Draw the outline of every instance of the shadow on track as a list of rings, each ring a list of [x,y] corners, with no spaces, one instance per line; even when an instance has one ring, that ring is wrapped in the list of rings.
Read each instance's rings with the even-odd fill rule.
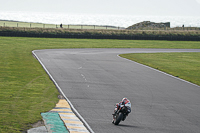
[[[141,128],[142,127],[132,125],[128,125],[120,124],[118,125],[116,125],[114,126],[125,127],[137,128]]]

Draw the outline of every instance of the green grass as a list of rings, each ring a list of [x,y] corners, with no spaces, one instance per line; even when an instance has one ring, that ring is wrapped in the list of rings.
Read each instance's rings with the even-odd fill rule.
[[[68,48],[195,48],[200,48],[200,42],[196,42],[166,41],[148,41],[126,40],[108,40],[86,39],[73,39],[33,38],[11,37],[0,37],[0,103],[0,132],[5,133],[20,132],[29,128],[31,123],[34,123],[41,119],[40,113],[48,111],[53,108],[58,101],[57,96],[59,94],[56,88],[37,60],[33,57],[31,51],[38,49],[50,49],[57,48],[55,49]],[[192,55],[196,58],[200,55]],[[199,68],[198,66],[195,67]]]
[[[186,80],[196,84],[199,85],[200,85],[200,53],[154,53],[142,54],[139,53],[135,54],[124,54],[119,56],[126,58],[154,68],[165,72],[175,76]]]

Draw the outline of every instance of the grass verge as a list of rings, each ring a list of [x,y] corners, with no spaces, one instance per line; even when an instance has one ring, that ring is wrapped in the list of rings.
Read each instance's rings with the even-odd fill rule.
[[[191,82],[195,84],[200,85],[200,53],[153,53],[143,54],[137,53],[139,54],[126,54],[120,55],[121,57],[126,58],[154,68],[159,70],[170,74],[180,78]]]
[[[199,37],[200,35],[200,30],[134,30],[116,29],[114,30],[109,28],[107,29],[95,28],[97,29],[87,28],[89,29],[76,28],[72,28],[76,26],[74,26],[71,28],[51,28],[45,27],[47,28],[35,27],[36,28],[32,27],[33,28],[27,27],[8,27],[0,26],[0,31],[3,32],[12,32],[18,34],[16,33],[21,33],[25,32],[26,33],[45,34],[49,33],[50,34],[57,35],[55,34],[64,35],[75,35],[73,34],[80,35],[98,35],[109,36],[113,35],[118,36],[167,36],[176,37],[180,36],[185,37],[189,36],[194,37]]]
[[[39,49],[80,48],[193,48],[195,49],[200,48],[200,42],[196,42],[194,41],[190,42],[172,41],[149,41],[127,40],[114,40],[76,39],[72,39],[34,38],[12,37],[0,37],[0,91],[0,132],[4,133],[15,132],[21,132],[31,127],[30,123],[31,124],[36,122],[41,119],[40,113],[48,111],[53,108],[58,101],[57,96],[58,92],[54,85],[39,63],[32,55],[31,51],[34,50]]]

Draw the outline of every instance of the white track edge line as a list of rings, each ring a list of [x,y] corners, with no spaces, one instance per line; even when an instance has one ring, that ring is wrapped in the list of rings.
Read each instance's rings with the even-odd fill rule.
[[[185,80],[174,76],[167,73],[159,70],[151,67],[137,62],[126,58],[121,57],[119,54],[117,56],[120,58],[133,62],[137,64],[148,68],[161,73],[171,77],[179,80],[187,83],[195,86],[198,87],[200,87],[200,86],[198,86],[198,85]]]
[[[42,62],[35,53],[36,50],[33,50],[32,53],[34,56],[39,62],[41,64],[43,68],[49,76],[52,81],[53,81],[57,88],[62,94],[67,101],[71,107],[72,109],[75,113],[81,120],[89,131],[91,133],[95,133],[91,128],[89,125],[84,119],[78,112],[74,107],[70,101],[65,95],[57,83],[46,68]]]

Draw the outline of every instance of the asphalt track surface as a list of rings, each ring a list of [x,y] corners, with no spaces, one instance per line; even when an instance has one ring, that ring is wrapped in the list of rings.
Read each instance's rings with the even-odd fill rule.
[[[177,133],[200,133],[200,87],[198,86],[148,67],[120,57],[117,55],[124,53],[143,53],[166,52],[200,52],[200,49],[119,49],[56,49],[52,50],[38,50],[34,51],[49,72],[78,112],[84,119],[95,133]],[[120,101],[123,97],[127,97],[132,102],[132,111],[127,118],[127,119],[116,126],[111,123],[114,104]]]

